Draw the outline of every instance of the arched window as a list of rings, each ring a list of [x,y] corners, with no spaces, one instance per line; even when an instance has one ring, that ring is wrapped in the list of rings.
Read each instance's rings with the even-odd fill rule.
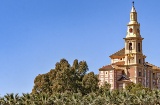
[[[153,78],[155,78],[156,77],[154,72],[153,74]]]
[[[138,76],[142,76],[142,73],[139,69]]]
[[[132,50],[132,43],[129,43],[129,50]]]
[[[139,59],[139,64],[141,64],[141,59]]]
[[[140,48],[140,43],[138,43],[138,51],[139,53],[141,49]]]

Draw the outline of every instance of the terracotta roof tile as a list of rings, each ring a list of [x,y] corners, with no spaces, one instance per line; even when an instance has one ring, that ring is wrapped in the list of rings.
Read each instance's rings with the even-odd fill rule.
[[[104,66],[98,70],[108,70],[111,69],[109,70],[113,69],[112,65],[108,65]]]
[[[122,49],[111,55],[110,56],[110,57],[119,56],[124,56],[125,54],[125,48]]]
[[[115,69],[118,68],[119,65],[124,65],[125,62],[124,61],[113,63],[112,64],[104,66],[98,70],[111,70],[115,68]]]
[[[121,61],[121,62],[112,63],[112,65],[124,65],[125,63],[125,61]]]
[[[146,62],[146,63],[148,66],[152,66],[152,69],[156,69],[160,70],[160,67],[154,65],[150,63]]]

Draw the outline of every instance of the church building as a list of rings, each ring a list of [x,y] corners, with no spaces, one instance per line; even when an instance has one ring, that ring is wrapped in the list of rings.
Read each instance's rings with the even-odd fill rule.
[[[140,25],[138,22],[137,18],[137,14],[136,10],[134,6],[134,1],[133,4],[130,14],[130,21],[127,26],[127,34],[125,38],[123,38],[124,40],[124,48],[121,49],[113,54],[109,56],[111,60],[111,64],[104,66],[99,69],[99,85],[101,86],[105,84],[103,83],[107,83],[111,84],[111,89],[114,89],[125,88],[125,86],[129,83],[141,83],[142,85],[151,89],[157,88],[160,89],[160,67],[158,67],[150,63],[145,61],[146,56],[143,53],[143,47],[142,45],[143,39],[140,33]]]

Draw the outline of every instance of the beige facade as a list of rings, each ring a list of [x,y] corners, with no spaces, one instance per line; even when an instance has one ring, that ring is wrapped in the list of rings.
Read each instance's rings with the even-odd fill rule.
[[[140,25],[138,22],[137,17],[137,13],[133,4],[130,14],[130,21],[127,26],[127,34],[125,38],[123,38],[125,43],[124,48],[115,53],[110,56],[111,60],[111,64],[109,65],[103,66],[103,67],[99,69],[99,80],[100,80],[99,84],[100,86],[104,84],[106,82],[111,84],[111,89],[113,89],[124,88],[127,84],[132,82],[135,83],[140,83],[144,86],[152,89],[155,88],[159,88],[160,90],[160,68],[156,66],[145,61],[146,56],[143,53],[143,49],[142,42],[144,38],[141,37],[140,30]]]

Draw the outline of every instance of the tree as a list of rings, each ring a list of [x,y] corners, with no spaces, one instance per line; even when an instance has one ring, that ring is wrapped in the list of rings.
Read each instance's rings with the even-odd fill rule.
[[[125,88],[125,90],[126,90],[130,92],[135,94],[137,91],[145,89],[148,90],[147,88],[143,87],[141,83],[135,84],[136,83],[132,83],[128,84]]]
[[[86,74],[83,79],[82,81],[82,85],[84,89],[85,90],[83,90],[85,94],[92,93],[90,92],[95,92],[99,89],[98,85],[98,81],[99,83],[97,76],[93,73],[95,72],[91,72],[87,74]]]
[[[35,84],[33,90],[32,88],[32,93],[42,93],[40,92],[46,93],[50,93],[50,89],[51,91],[50,86],[50,82],[48,73],[40,75],[39,75],[35,78],[34,83]]]
[[[28,105],[30,104],[31,105],[32,101],[30,100],[32,99],[30,94],[28,92],[27,94],[23,93],[22,92],[21,102],[22,100],[23,104]]]
[[[88,70],[88,66],[86,62],[84,61],[82,61],[78,62],[78,59],[74,60],[73,65],[71,66],[66,59],[61,59],[59,63],[58,61],[55,65],[55,68],[50,70],[51,71],[45,74],[42,74],[37,76],[34,81],[34,87],[32,91],[32,93],[42,93],[42,92],[46,93],[50,94],[49,93],[53,94],[55,92],[64,93],[65,91],[76,92],[81,92],[83,91],[82,80]]]
[[[8,94],[4,95],[5,104],[3,105],[15,105],[20,103],[21,101],[20,102],[20,98],[17,93],[16,95],[15,93],[15,96],[12,92],[11,94]]]
[[[109,83],[105,82],[104,85],[99,88],[98,93],[103,94],[109,91],[110,91],[111,85]]]

